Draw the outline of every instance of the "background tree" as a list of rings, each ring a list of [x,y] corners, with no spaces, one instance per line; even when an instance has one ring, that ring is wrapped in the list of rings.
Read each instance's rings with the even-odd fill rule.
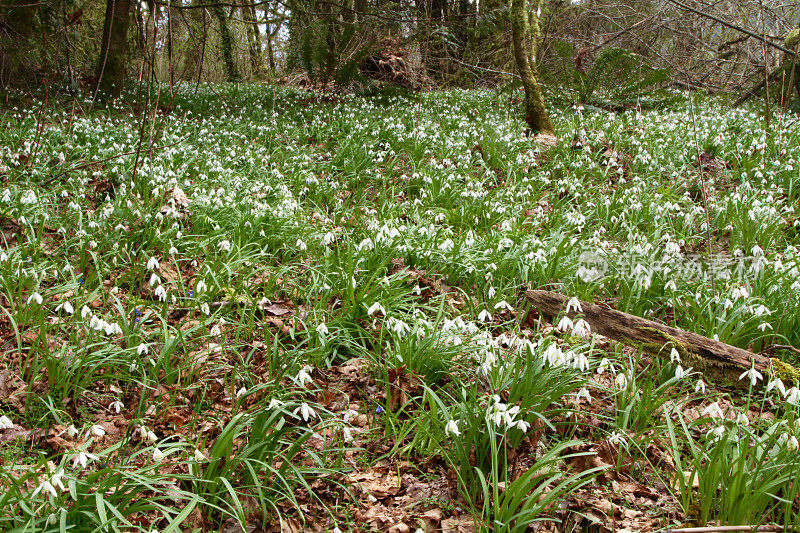
[[[119,97],[123,89],[126,75],[127,45],[127,39],[131,8],[131,0],[107,0],[99,60],[97,68],[97,89],[100,94],[113,98]]]
[[[531,132],[536,133],[552,133],[554,129],[546,109],[542,92],[536,77],[535,63],[537,44],[540,34],[538,15],[541,0],[535,0],[533,8],[533,15],[529,17],[529,11],[528,0],[511,0],[511,21],[514,53],[517,69],[519,73],[525,93],[524,103],[525,119]]]

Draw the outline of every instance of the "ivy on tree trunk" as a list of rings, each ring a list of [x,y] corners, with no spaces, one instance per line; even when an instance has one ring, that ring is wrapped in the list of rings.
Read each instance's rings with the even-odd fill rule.
[[[533,20],[529,20],[528,11],[528,0],[511,0],[511,7],[510,12],[511,20],[513,45],[515,61],[525,92],[524,107],[526,115],[526,121],[531,133],[552,133],[554,129],[546,109],[541,89],[537,81],[535,63],[531,60],[531,56],[535,56],[537,43],[540,36],[540,28],[538,18],[538,10],[541,0],[535,0]]]

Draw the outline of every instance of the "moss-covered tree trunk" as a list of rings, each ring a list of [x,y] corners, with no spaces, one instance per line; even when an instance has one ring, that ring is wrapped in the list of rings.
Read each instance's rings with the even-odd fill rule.
[[[523,85],[525,94],[524,105],[526,116],[526,121],[532,133],[553,133],[554,129],[546,109],[541,89],[536,78],[536,66],[531,57],[535,58],[537,41],[540,37],[540,28],[537,14],[533,15],[533,19],[529,21],[528,8],[528,0],[511,0],[511,7],[510,11],[515,62]],[[535,0],[535,9],[534,13],[538,13],[541,0]]]
[[[785,54],[785,63],[787,66],[784,85],[783,89],[784,93],[783,98],[788,102],[791,97],[792,85],[797,94],[800,99],[800,58],[796,57],[800,49],[800,28],[796,28],[787,34],[784,44],[785,48],[794,51],[794,54]]]
[[[126,72],[127,38],[130,17],[131,5],[130,0],[107,0],[106,12],[102,37],[99,61],[97,70],[98,92],[108,98],[118,98],[123,90]]]
[[[10,85],[19,87],[28,85],[32,80],[33,64],[31,60],[32,40],[38,31],[37,3],[24,0],[5,0],[0,3],[0,23],[2,39],[0,43],[0,54],[2,58],[4,74],[1,81],[5,85]]]
[[[239,74],[235,60],[233,50],[233,38],[228,19],[224,9],[220,4],[212,8],[215,15],[219,23],[221,43],[226,75],[228,81],[239,81]]]

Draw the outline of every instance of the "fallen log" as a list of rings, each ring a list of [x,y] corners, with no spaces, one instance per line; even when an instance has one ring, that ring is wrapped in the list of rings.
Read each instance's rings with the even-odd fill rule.
[[[775,375],[790,383],[800,377],[800,370],[776,358],[771,358],[693,333],[668,326],[633,315],[580,300],[581,311],[571,308],[569,313],[565,313],[570,298],[560,293],[538,290],[530,290],[525,293],[526,300],[543,314],[554,318],[566,314],[571,318],[579,316],[587,322],[593,332],[638,348],[649,354],[669,357],[673,347],[677,350],[684,366],[690,366],[713,379],[722,379],[728,386],[742,386],[737,377],[744,371],[753,367],[765,375],[770,374]]]

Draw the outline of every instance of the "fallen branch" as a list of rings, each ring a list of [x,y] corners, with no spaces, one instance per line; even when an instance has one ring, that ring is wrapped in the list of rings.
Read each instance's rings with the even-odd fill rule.
[[[568,314],[571,318],[580,315],[590,326],[593,332],[638,348],[645,352],[655,355],[669,356],[673,347],[680,355],[684,365],[688,365],[714,378],[723,378],[729,386],[739,384],[738,376],[752,366],[763,374],[773,373],[784,379],[793,379],[800,373],[793,367],[777,359],[773,359],[689,332],[668,326],[627,313],[581,301],[581,312],[571,309]],[[525,293],[525,299],[546,316],[556,317],[565,313],[569,298],[559,293],[531,289]]]
[[[668,533],[716,533],[739,532],[778,532],[785,531],[784,527],[780,526],[754,526],[744,525],[742,526],[715,526],[693,527],[674,529],[669,529]],[[790,526],[789,530],[794,530]]]

